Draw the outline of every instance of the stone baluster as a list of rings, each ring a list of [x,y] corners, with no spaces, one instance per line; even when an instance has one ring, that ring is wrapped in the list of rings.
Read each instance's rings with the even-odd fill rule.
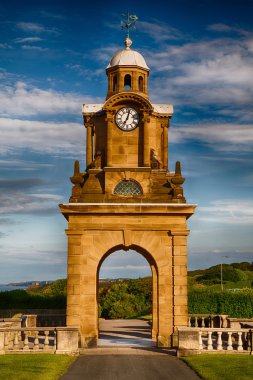
[[[198,318],[199,317],[195,316],[194,321],[194,327],[198,327]]]
[[[35,333],[34,345],[33,350],[39,350],[39,331],[36,330]]]
[[[29,333],[28,331],[24,331],[24,336],[25,336],[24,340],[24,344],[23,349],[24,351],[28,351],[29,349],[29,341],[28,339]]]
[[[238,343],[237,350],[239,351],[243,351],[242,340],[242,332],[238,332]]]
[[[189,317],[188,320],[188,327],[191,327],[191,317]]]
[[[14,339],[14,343],[13,347],[14,349],[18,349],[19,347],[19,332],[17,331],[15,331]]]
[[[207,349],[209,350],[213,350],[212,337],[212,332],[210,331],[208,331],[208,345]]]
[[[202,336],[202,332],[200,329],[199,334],[199,350],[203,350]]]
[[[221,316],[222,323],[221,327],[224,328],[228,327],[227,326],[227,317],[225,316]]]
[[[56,351],[56,330],[54,330],[53,333],[53,350]]]
[[[218,334],[217,345],[217,350],[222,350],[222,333],[223,332],[219,331],[216,333]]]
[[[9,334],[10,333],[6,332],[4,334],[4,349],[7,350],[8,350],[9,346]]]
[[[204,323],[205,317],[202,316],[201,319],[201,327],[205,327],[205,321]]]
[[[210,328],[213,328],[213,323],[214,325],[213,321],[214,323],[213,319],[212,315],[211,317],[210,315]]]
[[[44,349],[48,349],[49,345],[49,331],[44,331],[45,336],[44,345]]]
[[[231,351],[232,349],[233,351],[232,342],[232,332],[228,332],[228,345],[227,350]]]

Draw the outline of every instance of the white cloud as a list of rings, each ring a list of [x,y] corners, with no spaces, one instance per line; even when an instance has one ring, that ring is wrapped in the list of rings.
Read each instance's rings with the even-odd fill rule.
[[[19,38],[15,39],[15,42],[18,43],[28,43],[39,42],[43,40],[42,38],[38,37],[28,37],[24,38]]]
[[[53,154],[66,154],[67,151],[72,154],[76,151],[84,151],[85,131],[81,124],[75,123],[61,123],[45,122],[25,120],[1,118],[0,117],[1,140],[0,152],[5,152],[11,149],[27,148],[39,152],[47,152]]]
[[[236,32],[236,33],[244,35],[247,35],[252,32],[245,29],[231,25],[229,25],[221,23],[216,23],[218,24],[212,24],[207,27],[208,30],[217,32],[226,33]]]
[[[39,51],[43,52],[48,51],[48,48],[45,48],[37,46],[26,45],[22,45],[21,48],[25,50],[32,50]]]
[[[245,224],[249,224],[249,225],[253,223],[253,204],[252,200],[225,199],[211,202],[209,206],[203,207],[199,207],[199,220],[204,221],[226,224],[232,224],[236,225]]]
[[[55,35],[59,35],[60,33],[59,29],[58,29],[54,27],[50,28],[38,23],[30,22],[18,22],[16,25],[16,27],[26,33],[43,34],[41,33]]]
[[[104,68],[94,69],[93,70],[85,68],[84,66],[77,64],[65,64],[65,68],[72,71],[76,72],[79,75],[87,79],[90,78],[90,79],[94,77],[100,76],[104,74]]]
[[[42,115],[71,114],[77,115],[81,113],[81,104],[86,103],[95,103],[98,99],[86,96],[82,96],[72,93],[63,93],[52,90],[45,90],[38,88],[29,86],[23,82],[18,82],[13,86],[3,86],[0,90],[0,116],[6,117],[29,116],[41,114]],[[97,102],[101,102],[101,98],[100,100]]]
[[[215,150],[225,150],[251,151],[253,144],[253,124],[229,124],[213,122],[214,123],[206,123],[202,122],[204,123],[194,125],[190,124],[182,125],[176,125],[171,131],[170,135],[171,141],[175,143],[190,140],[190,139],[199,141],[210,144],[211,147]]]
[[[43,32],[46,30],[43,26],[37,23],[27,22],[18,22],[17,24],[17,28],[22,30],[26,32],[34,32],[38,33]]]
[[[0,195],[0,214],[28,214],[45,215],[49,215],[53,212],[57,212],[58,210],[57,202],[63,199],[61,196],[53,194],[28,194],[24,192],[18,191],[10,191],[8,192],[2,192]]]
[[[181,39],[186,37],[181,31],[165,23],[155,20],[154,22],[140,21],[138,21],[138,29],[140,29],[140,32],[147,34],[153,39],[157,42],[159,42],[167,40],[176,40]]]
[[[41,250],[37,247],[30,248],[25,246],[19,247],[6,246],[4,251],[1,254],[1,265],[5,264],[6,265],[14,266],[25,265],[33,265],[35,266],[40,264],[45,265],[59,265],[66,264],[66,252],[62,251],[58,251],[53,249],[49,251]],[[38,274],[29,273],[29,277],[32,278],[34,276],[38,277]],[[14,281],[14,278],[11,278],[10,281]],[[39,273],[39,267],[38,270]]]
[[[0,49],[11,49],[12,48],[9,44],[5,43],[0,43]]]
[[[36,162],[37,161],[28,161],[19,159],[15,159],[9,157],[5,159],[0,159],[0,167],[2,171],[5,170],[9,171],[11,167],[11,169],[17,169],[20,171],[32,171],[39,170],[45,168],[49,168],[53,166],[53,164]]]
[[[165,46],[161,51],[147,51],[145,55],[147,63],[157,74],[154,79],[150,78],[152,91],[151,95],[153,100],[159,102],[163,99],[167,99],[177,105],[187,105],[195,108],[212,105],[216,107],[216,111],[225,107],[231,110],[239,107],[243,107],[244,111],[252,110],[251,100],[253,96],[253,44],[251,36],[240,36],[237,38],[218,38],[210,40],[200,40],[178,45]],[[213,112],[209,108],[208,112]]]
[[[92,58],[96,59],[101,65],[101,62],[106,62],[104,63],[109,64],[109,62],[113,55],[120,50],[124,49],[122,45],[110,45],[108,46],[104,46],[100,48],[95,49],[91,52],[89,53],[88,58]]]

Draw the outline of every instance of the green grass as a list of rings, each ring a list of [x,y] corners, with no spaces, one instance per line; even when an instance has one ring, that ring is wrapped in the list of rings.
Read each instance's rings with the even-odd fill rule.
[[[35,355],[30,354],[14,355],[15,354],[0,355],[0,380],[55,380],[65,373],[70,364],[75,360],[75,357],[64,355],[41,354]]]
[[[182,358],[187,364],[205,380],[229,380],[233,379],[242,380],[252,380],[253,366],[253,357],[249,355],[233,355],[226,354],[221,355],[217,354],[214,355],[203,354],[185,357]]]
[[[137,318],[139,319],[148,321],[152,321],[152,314],[147,314],[149,315],[143,315]]]

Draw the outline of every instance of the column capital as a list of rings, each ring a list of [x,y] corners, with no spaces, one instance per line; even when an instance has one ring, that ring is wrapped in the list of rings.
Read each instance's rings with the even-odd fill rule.
[[[114,120],[113,116],[107,116],[105,119],[106,122],[113,122]]]
[[[93,115],[85,115],[83,116],[84,122],[84,124],[86,128],[90,126],[93,126],[93,122],[92,118],[93,120]]]
[[[114,111],[108,111],[107,110],[106,115],[105,121],[108,122],[113,122],[114,120]]]
[[[165,119],[167,120],[161,120],[161,124],[160,124],[162,128],[169,128],[169,120]]]

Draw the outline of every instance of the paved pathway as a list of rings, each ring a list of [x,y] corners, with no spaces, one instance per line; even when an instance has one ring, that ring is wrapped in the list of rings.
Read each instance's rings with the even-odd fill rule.
[[[148,322],[136,319],[131,320],[100,320],[99,324],[100,330],[98,345],[100,347],[116,347],[125,346],[129,347],[148,346],[155,346],[156,342],[151,340],[151,328]]]
[[[175,357],[158,351],[147,351],[139,349],[137,355],[133,348],[131,352],[127,349],[121,349],[107,348],[103,355],[100,348],[100,353],[96,353],[96,349],[93,349],[93,354],[89,354],[78,357],[76,361],[71,365],[67,373],[60,378],[60,380],[201,380],[186,364]]]
[[[150,327],[147,322],[138,320],[114,320],[112,321],[100,321],[100,332],[99,347],[91,349],[84,349],[82,353],[70,367],[67,373],[60,378],[60,380],[199,380],[200,378],[183,362],[176,358],[173,350],[154,348],[154,343],[151,339],[151,334]]]

